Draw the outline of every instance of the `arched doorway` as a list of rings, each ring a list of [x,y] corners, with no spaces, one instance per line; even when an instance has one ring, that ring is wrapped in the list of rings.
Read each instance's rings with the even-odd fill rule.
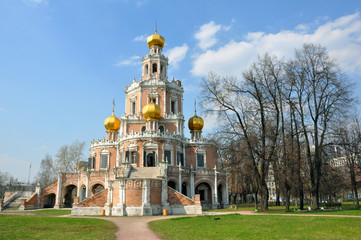
[[[92,188],[92,195],[94,195],[102,191],[103,189],[104,191],[104,186],[101,184],[95,184]]]
[[[217,195],[218,201],[220,208],[223,208],[223,187],[220,183],[220,185],[218,185],[217,191]]]
[[[76,196],[77,192],[77,187],[74,185],[69,185],[65,187],[64,192],[64,201],[63,203],[65,208],[71,208],[73,203],[74,196]]]
[[[43,201],[43,208],[53,208],[55,204],[56,195],[54,193],[50,193],[52,194],[48,194],[47,197],[46,195]]]
[[[204,210],[211,209],[212,207],[212,191],[210,186],[208,183],[202,182],[203,183],[199,183],[195,189],[195,194],[199,194],[200,196],[201,203],[203,211]]]
[[[186,196],[188,196],[189,191],[188,190],[188,186],[187,182],[183,182],[182,184],[181,193]]]
[[[172,189],[176,190],[176,182],[172,181],[168,181],[168,187],[172,188]]]
[[[146,167],[155,167],[155,154],[153,153],[149,153],[147,154],[146,163]]]
[[[80,202],[85,200],[86,198],[86,189],[85,185],[82,185],[80,191]]]

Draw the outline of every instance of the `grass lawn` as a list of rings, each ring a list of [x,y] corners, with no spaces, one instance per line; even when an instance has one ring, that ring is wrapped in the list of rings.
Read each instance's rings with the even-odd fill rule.
[[[238,215],[223,215],[208,217],[207,216],[178,218],[155,221],[149,223],[150,227],[163,239],[167,240],[174,239],[218,239],[360,239],[361,233],[360,223],[361,219],[357,218],[327,217],[308,217],[269,215],[246,216]],[[214,220],[214,217],[220,217],[220,220]]]
[[[342,210],[336,208],[334,209],[326,209],[325,211],[321,210],[309,211],[294,211],[295,206],[290,207],[291,211],[290,212],[286,212],[284,206],[276,206],[270,205],[269,207],[269,211],[264,214],[270,213],[270,214],[274,213],[279,214],[310,214],[331,215],[348,215],[361,216],[361,209],[353,209],[353,205],[352,202],[345,202],[343,203],[342,204]],[[251,204],[237,204],[237,209],[233,208],[219,209],[212,209],[204,212],[228,212],[249,211],[254,211],[255,207]],[[308,205],[303,208],[307,209]]]
[[[108,221],[99,219],[73,218],[59,217],[54,216],[69,214],[71,210],[41,210],[39,211],[30,211],[34,214],[33,216],[27,215],[23,216],[17,215],[0,215],[0,239],[115,239],[115,232],[117,231],[117,227],[112,223]]]

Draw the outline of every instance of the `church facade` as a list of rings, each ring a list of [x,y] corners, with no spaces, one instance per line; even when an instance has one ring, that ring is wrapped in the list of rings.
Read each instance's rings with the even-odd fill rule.
[[[149,53],[142,58],[142,75],[139,81],[134,80],[125,89],[125,113],[119,118],[115,116],[114,107],[112,115],[105,120],[106,135],[103,139],[91,142],[88,166],[78,167],[75,173],[58,173],[58,180],[42,190],[41,203],[43,207],[72,207],[72,215],[99,215],[102,210],[108,215],[121,216],[158,215],[167,210],[169,214],[199,214],[204,209],[228,207],[228,196],[227,173],[216,167],[220,160],[217,154],[216,145],[202,137],[203,119],[196,114],[188,120],[188,126],[192,138],[186,138],[184,134],[185,122],[183,111],[183,87],[181,81],[173,79],[169,81],[167,76],[168,58],[161,53],[166,40],[156,32],[147,38]]]

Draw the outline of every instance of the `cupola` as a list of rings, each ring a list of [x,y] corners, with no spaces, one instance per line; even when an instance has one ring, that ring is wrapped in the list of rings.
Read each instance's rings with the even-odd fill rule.
[[[161,35],[157,34],[157,30],[155,30],[155,33],[148,37],[147,40],[148,47],[151,48],[154,46],[160,46],[158,47],[163,48],[165,43],[165,40]]]
[[[143,115],[144,117],[147,121],[152,120],[159,121],[161,113],[161,110],[159,106],[155,102],[155,98],[151,98],[149,103],[143,107]]]
[[[203,118],[202,118],[198,116],[197,115],[195,110],[195,115],[191,118],[190,118],[188,122],[188,126],[191,131],[200,132],[202,131],[204,124]]]

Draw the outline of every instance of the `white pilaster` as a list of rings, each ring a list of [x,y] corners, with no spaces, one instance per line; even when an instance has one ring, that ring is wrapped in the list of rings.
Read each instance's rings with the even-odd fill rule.
[[[88,198],[89,196],[89,182],[90,172],[87,172],[86,177],[87,177],[86,180],[86,195],[85,193],[86,196],[84,197]]]
[[[62,174],[60,171],[58,174],[58,180],[57,191],[56,200],[54,208],[60,208],[61,202],[61,196],[62,180]]]
[[[178,170],[179,174],[178,185],[178,191],[181,192],[182,192],[182,173],[181,175],[182,170],[181,166],[181,162],[179,162],[179,164],[178,168],[179,166]]]
[[[191,170],[190,183],[191,193],[191,197],[192,199],[195,195],[195,191],[194,180],[194,176],[195,172],[193,168],[193,165],[191,165]]]

